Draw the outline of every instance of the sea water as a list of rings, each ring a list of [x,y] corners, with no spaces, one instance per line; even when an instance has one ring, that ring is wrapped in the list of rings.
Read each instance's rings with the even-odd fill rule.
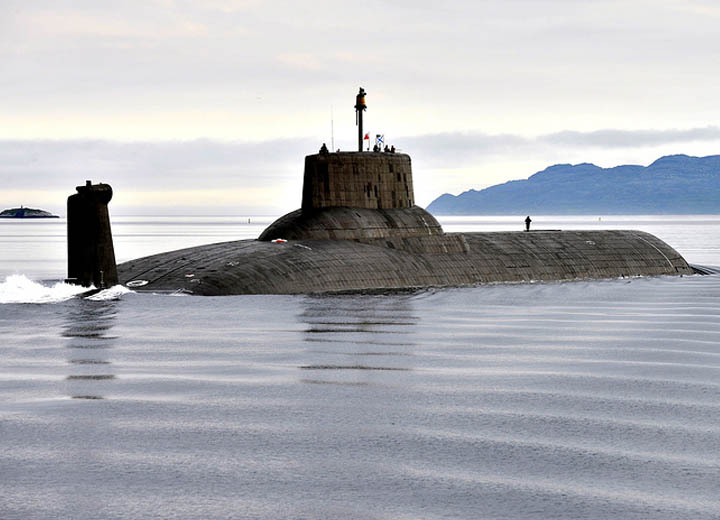
[[[266,518],[703,519],[720,518],[720,275],[501,285],[423,291],[400,295],[199,297],[141,294],[117,287],[86,298],[61,282],[65,268],[63,222],[0,222],[0,344],[0,519],[101,518]],[[257,236],[270,217],[119,218],[112,220],[118,260],[197,244]],[[557,229],[644,229],[676,247],[691,263],[720,267],[719,216],[679,217],[534,217],[533,227]],[[447,231],[518,229],[522,218],[475,217],[440,219]]]

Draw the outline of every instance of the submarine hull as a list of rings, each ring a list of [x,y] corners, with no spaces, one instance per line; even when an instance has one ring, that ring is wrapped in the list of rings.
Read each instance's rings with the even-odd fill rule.
[[[694,274],[693,270],[677,251],[658,238],[645,232],[613,230],[609,231],[552,231],[453,233],[426,236],[369,238],[350,240],[297,239],[280,242],[245,240],[206,245],[141,258],[118,265],[118,273],[121,283],[156,292],[184,292],[200,295],[284,294],[379,291],[456,286],[467,286],[491,283],[614,278],[621,277]]]
[[[161,254],[124,263],[117,267],[121,282],[150,291],[181,291],[201,295],[290,294],[345,292],[369,292],[493,283],[610,278],[632,276],[693,274],[693,270],[675,250],[652,235],[637,231],[542,231],[520,232],[444,233],[440,224],[430,213],[414,204],[413,181],[410,155],[394,153],[348,152],[329,153],[321,149],[321,153],[307,156],[305,162],[302,207],[277,219],[257,239],[214,244]]]

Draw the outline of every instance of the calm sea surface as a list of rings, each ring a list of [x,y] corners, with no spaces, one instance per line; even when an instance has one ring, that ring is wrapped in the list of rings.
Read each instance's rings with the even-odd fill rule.
[[[91,300],[71,296],[74,289],[54,283],[65,275],[65,222],[56,221],[0,222],[0,371],[0,519],[246,518],[699,519],[720,519],[720,275],[490,286],[383,296],[263,296],[203,297],[138,294],[113,289]],[[116,217],[113,222],[117,260],[205,243],[255,237],[273,218],[246,217]],[[644,229],[664,239],[694,264],[720,267],[720,216],[537,217],[532,226],[550,229]],[[520,230],[523,217],[440,218],[446,231]]]

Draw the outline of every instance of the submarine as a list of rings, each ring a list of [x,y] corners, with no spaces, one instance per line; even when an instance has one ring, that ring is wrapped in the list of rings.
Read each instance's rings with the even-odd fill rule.
[[[254,294],[290,294],[378,292],[497,283],[578,280],[665,275],[692,275],[695,271],[675,249],[649,233],[630,230],[595,230],[583,231],[531,230],[512,232],[445,233],[437,220],[428,212],[415,204],[411,157],[404,153],[363,150],[362,116],[367,107],[363,88],[359,89],[355,106],[358,128],[358,151],[329,151],[324,144],[318,153],[305,157],[301,207],[277,219],[255,239],[216,243],[158,254],[121,263],[115,271],[105,263],[103,281],[109,278],[136,290],[158,292],[177,292],[208,296]],[[88,265],[102,260],[106,244],[85,250]],[[93,230],[95,239],[111,240],[105,208],[96,212],[106,224],[108,232]],[[85,266],[82,274],[86,282],[102,277]],[[89,183],[77,189],[89,196],[96,189]],[[97,189],[104,205],[109,201],[107,188]],[[69,261],[76,253],[69,247]]]

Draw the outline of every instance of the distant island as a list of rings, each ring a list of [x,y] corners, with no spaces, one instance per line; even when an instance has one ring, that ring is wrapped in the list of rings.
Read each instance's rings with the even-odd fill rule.
[[[59,218],[59,217],[41,209],[28,208],[21,206],[22,207],[3,210],[0,214],[0,218],[15,218],[19,219],[28,218]]]
[[[445,194],[434,200],[426,209],[437,215],[566,214],[720,214],[720,155],[699,158],[685,155],[673,155],[660,158],[648,166],[626,165],[609,168],[602,168],[590,163],[553,165],[524,180],[514,180],[478,191],[470,190],[457,195]]]

